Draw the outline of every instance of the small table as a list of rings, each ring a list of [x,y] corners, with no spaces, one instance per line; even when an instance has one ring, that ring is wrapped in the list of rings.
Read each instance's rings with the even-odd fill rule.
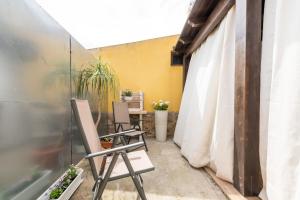
[[[129,108],[128,110],[130,115],[139,115],[140,124],[141,130],[143,129],[143,125],[142,121],[143,117],[141,116],[147,114],[147,111],[146,110],[142,110],[134,109]]]

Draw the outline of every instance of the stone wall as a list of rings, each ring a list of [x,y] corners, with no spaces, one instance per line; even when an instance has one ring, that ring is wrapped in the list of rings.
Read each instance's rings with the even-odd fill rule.
[[[147,132],[147,136],[152,137],[156,136],[155,135],[155,127],[154,112],[150,112],[144,115],[143,116],[143,130]],[[167,132],[168,136],[173,136],[174,134],[176,124],[178,116],[178,113],[176,112],[169,112],[168,115],[168,127]],[[112,118],[112,113],[109,113],[108,118],[108,123],[109,131],[110,133],[114,132],[114,127],[112,122],[113,116]],[[130,116],[133,117],[139,117],[137,116]]]

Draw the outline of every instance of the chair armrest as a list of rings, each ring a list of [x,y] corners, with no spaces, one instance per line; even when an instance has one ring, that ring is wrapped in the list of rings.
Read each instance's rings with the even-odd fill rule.
[[[93,158],[99,156],[108,155],[112,153],[118,152],[126,150],[133,148],[144,146],[144,142],[139,142],[135,143],[119,147],[118,147],[111,149],[106,150],[99,152],[89,154],[86,156],[84,157],[87,159]]]
[[[101,139],[110,137],[114,137],[126,134],[126,133],[130,133],[136,131],[135,129],[130,129],[130,130],[118,132],[119,133],[110,133],[106,135],[104,135],[98,138]]]
[[[99,137],[99,139],[107,138],[110,137],[114,137],[126,134],[127,133],[133,132],[137,130],[133,129],[129,129],[131,130],[128,130],[116,133],[110,133],[110,134]]]

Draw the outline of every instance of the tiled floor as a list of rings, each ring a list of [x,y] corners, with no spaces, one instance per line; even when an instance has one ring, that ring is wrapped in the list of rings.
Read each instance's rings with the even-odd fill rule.
[[[153,139],[147,139],[149,150],[149,156],[155,166],[155,171],[147,173],[143,175],[145,192],[148,200],[225,200],[227,199],[219,188],[204,170],[192,168],[180,154],[179,148],[170,140],[165,143],[158,142]],[[108,185],[102,197],[105,200],[137,200],[137,193],[131,178],[124,178],[126,179],[110,182]],[[89,167],[89,163],[86,161],[82,161],[80,166],[85,169],[85,180],[76,192],[71,199],[74,200],[83,200],[92,198],[91,188],[93,183],[93,179]]]

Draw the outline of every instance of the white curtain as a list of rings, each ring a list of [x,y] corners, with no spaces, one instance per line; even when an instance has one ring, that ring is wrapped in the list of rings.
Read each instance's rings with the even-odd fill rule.
[[[264,182],[264,188],[261,194],[262,199],[277,200],[300,200],[300,11],[300,0],[266,0],[265,7],[262,60],[261,83],[261,102],[260,131],[261,135],[260,142],[261,163]]]
[[[232,182],[233,174],[233,128],[234,124],[233,120],[234,106],[234,74],[235,52],[235,8],[232,8],[216,30],[215,30],[192,56],[183,95],[178,119],[175,131],[174,142],[181,146],[181,152],[188,160],[193,167],[202,167],[208,165],[216,171],[217,176]]]

